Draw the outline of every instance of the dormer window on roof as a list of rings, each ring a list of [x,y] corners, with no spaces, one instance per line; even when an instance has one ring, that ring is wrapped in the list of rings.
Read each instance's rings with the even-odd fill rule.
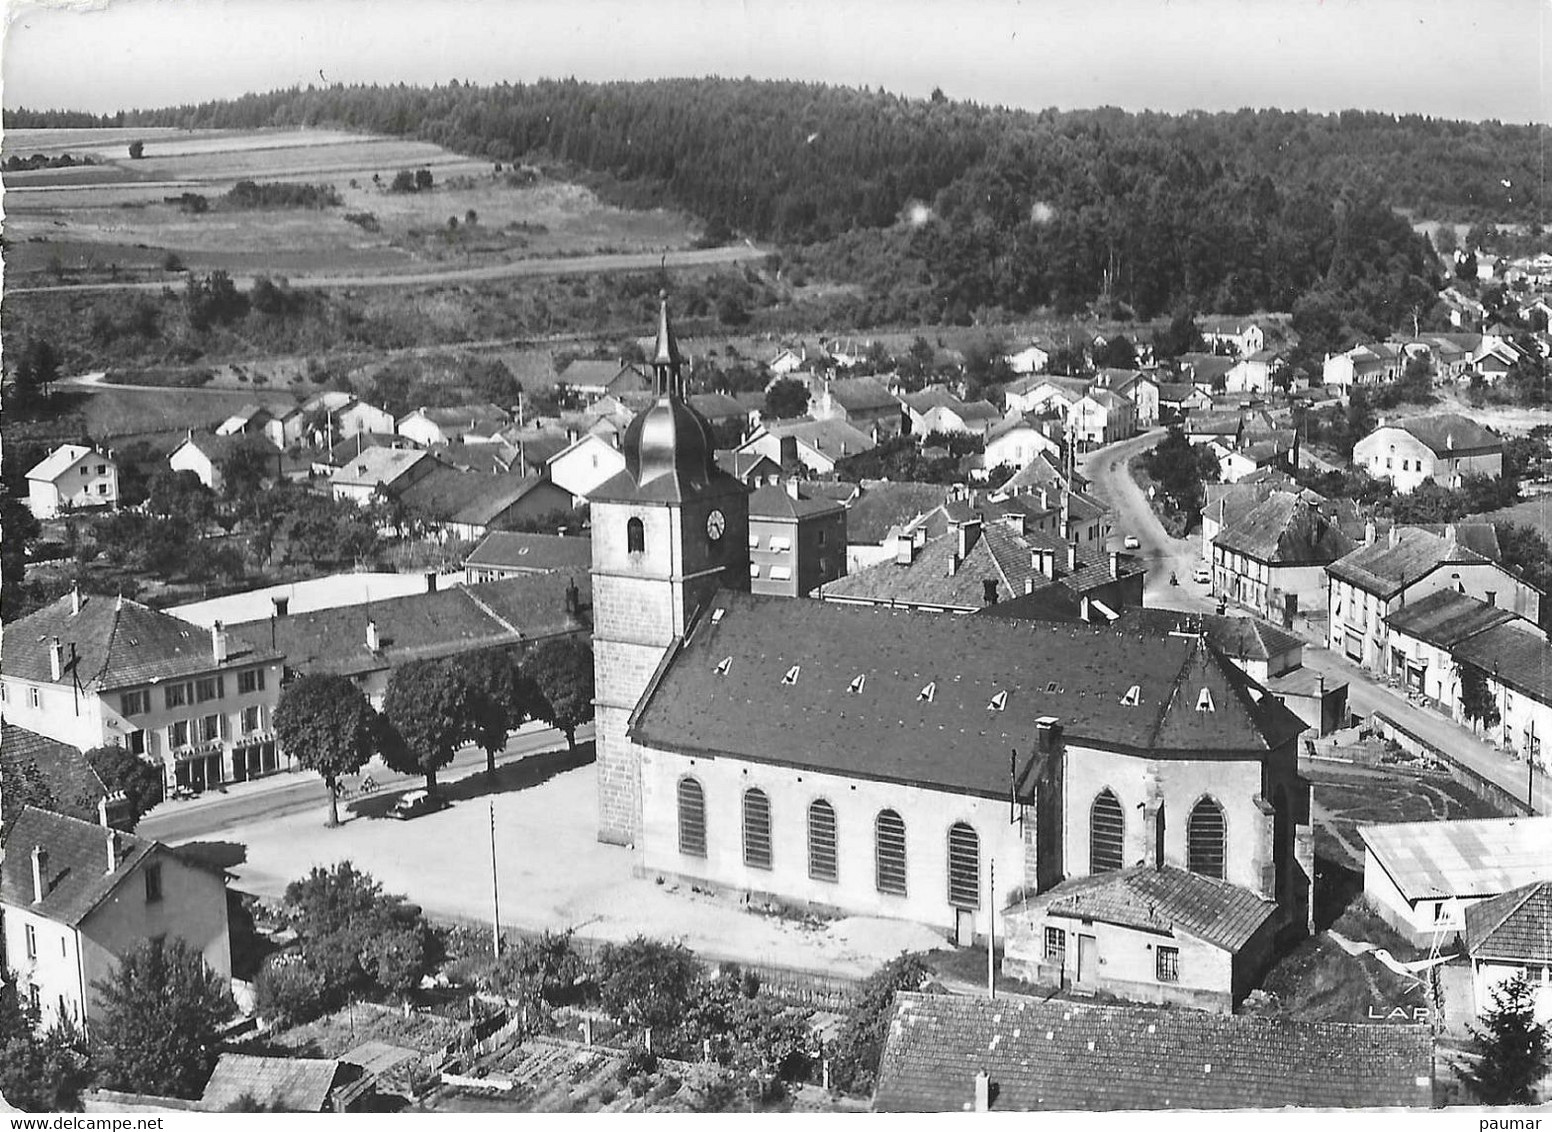
[[[788,669],[780,682],[784,685],[795,685],[798,679],[801,665],[795,665]]]
[[[1121,706],[1137,706],[1140,702],[1140,686],[1136,685],[1131,685],[1120,701]]]
[[[718,675],[726,675],[730,668],[733,658],[729,656],[719,662],[715,667],[714,672]]]
[[[1202,688],[1196,702],[1196,710],[1200,712],[1215,712],[1215,704],[1210,690],[1206,688]]]
[[[935,694],[935,682],[930,682],[922,688],[917,698],[919,702],[932,702]]]
[[[849,684],[847,690],[849,693],[860,694],[863,690],[866,678],[865,674],[858,674]]]
[[[1008,694],[1006,690],[999,690],[991,699],[988,704],[988,710],[1001,711],[1005,710]]]
[[[1056,693],[1061,691],[1061,687],[1057,681],[1050,681],[1046,688],[1047,693]]]

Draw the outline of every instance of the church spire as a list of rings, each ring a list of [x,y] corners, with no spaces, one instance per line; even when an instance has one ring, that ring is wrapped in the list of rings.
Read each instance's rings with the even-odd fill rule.
[[[660,320],[652,360],[654,375],[654,388],[657,395],[683,397],[682,357],[669,320],[666,292],[660,292]]]

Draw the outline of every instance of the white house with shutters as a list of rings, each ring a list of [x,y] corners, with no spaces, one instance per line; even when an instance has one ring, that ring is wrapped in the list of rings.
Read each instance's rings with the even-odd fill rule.
[[[52,519],[64,511],[116,507],[118,502],[118,481],[116,465],[112,457],[87,446],[66,443],[60,446],[27,472],[29,510],[40,520]]]

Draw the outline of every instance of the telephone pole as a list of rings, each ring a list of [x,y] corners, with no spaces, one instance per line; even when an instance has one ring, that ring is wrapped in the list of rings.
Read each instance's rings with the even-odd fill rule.
[[[499,960],[501,939],[500,938],[499,889],[497,870],[496,841],[496,828],[493,799],[489,799],[491,859],[493,902],[493,957]]]

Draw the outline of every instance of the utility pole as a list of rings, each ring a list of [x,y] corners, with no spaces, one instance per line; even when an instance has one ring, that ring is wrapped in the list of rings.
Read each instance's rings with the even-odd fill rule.
[[[499,888],[497,872],[496,841],[496,829],[493,798],[489,802],[493,904],[493,957],[499,961],[500,947]]]
[[[995,1000],[995,911],[996,907],[995,892],[995,861],[989,861],[988,922],[987,966],[987,992],[989,1000]]]

